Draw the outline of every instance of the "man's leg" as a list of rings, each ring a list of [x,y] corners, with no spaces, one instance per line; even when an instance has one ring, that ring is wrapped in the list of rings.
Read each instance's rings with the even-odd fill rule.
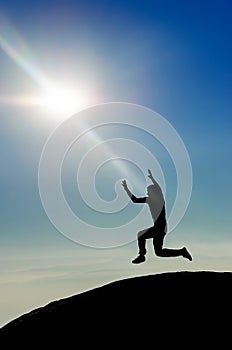
[[[164,238],[166,234],[166,227],[165,229],[161,231],[158,229],[156,234],[154,238],[153,239],[154,250],[156,255],[162,257],[176,257],[181,256],[188,259],[188,260],[192,261],[192,258],[190,254],[185,247],[179,249],[163,248],[163,244]]]
[[[146,239],[154,237],[153,236],[153,227],[149,227],[151,228],[145,229],[143,230],[138,233],[138,243],[139,253],[138,257],[133,260],[132,263],[136,264],[144,262],[146,260],[145,257],[147,251],[146,248]]]
[[[192,261],[192,257],[186,248],[187,247],[180,248],[180,249],[162,248],[156,246],[155,248],[155,252],[157,256],[164,257],[176,257],[180,256],[185,258],[191,261]]]

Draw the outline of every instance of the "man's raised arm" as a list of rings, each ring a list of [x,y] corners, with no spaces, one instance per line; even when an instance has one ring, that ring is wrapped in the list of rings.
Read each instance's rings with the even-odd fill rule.
[[[123,180],[122,183],[122,185],[124,189],[130,198],[133,196],[133,195],[129,189],[127,185],[126,180]]]
[[[148,169],[148,177],[150,178],[154,185],[155,185],[160,187],[156,180],[154,178],[152,174],[150,169]]]
[[[123,180],[122,183],[122,185],[124,189],[128,195],[134,203],[145,203],[146,201],[146,197],[138,198],[133,195],[129,189],[127,185],[126,180]]]

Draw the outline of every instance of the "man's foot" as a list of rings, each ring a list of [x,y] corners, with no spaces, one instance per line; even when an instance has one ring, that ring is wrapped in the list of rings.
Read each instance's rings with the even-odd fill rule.
[[[188,260],[192,261],[192,257],[186,248],[185,246],[182,250],[182,255],[183,257],[188,259]]]
[[[139,255],[138,257],[133,260],[132,259],[132,263],[137,264],[144,262],[145,262],[146,259],[144,255]]]

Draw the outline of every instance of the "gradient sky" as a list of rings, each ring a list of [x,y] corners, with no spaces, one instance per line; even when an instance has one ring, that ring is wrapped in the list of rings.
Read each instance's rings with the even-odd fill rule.
[[[231,160],[232,62],[232,6],[230,1],[169,1],[165,0],[141,1],[23,1],[1,1],[0,10],[0,137],[1,187],[0,274],[0,326],[22,314],[56,299],[64,297],[122,278],[167,271],[186,270],[209,270],[232,271],[231,203],[232,194],[231,185],[232,164]],[[140,266],[132,266],[131,261],[137,254],[136,241],[124,246],[113,249],[93,249],[76,244],[57,231],[46,215],[40,200],[38,185],[38,165],[44,144],[54,129],[74,111],[96,104],[115,101],[133,103],[147,107],[159,113],[169,121],[182,138],[190,156],[193,174],[193,186],[191,200],[186,213],[178,227],[167,237],[166,244],[173,247],[187,245],[194,258],[192,263],[181,259],[165,259],[154,257],[151,244],[148,256],[148,261]],[[66,90],[78,91],[80,102],[69,111],[52,109],[41,96],[46,95],[51,86]],[[120,135],[142,140],[140,136],[118,128]],[[102,130],[101,138],[114,134],[117,130]],[[67,194],[71,203],[76,204],[67,183]],[[165,176],[169,179],[171,168],[167,164]],[[149,147],[149,138],[143,137],[143,143]],[[136,227],[131,226],[134,233],[136,239]]]

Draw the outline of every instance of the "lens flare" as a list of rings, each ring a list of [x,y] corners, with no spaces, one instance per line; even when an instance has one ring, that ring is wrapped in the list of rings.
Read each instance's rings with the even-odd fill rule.
[[[57,88],[50,88],[45,96],[41,97],[41,104],[48,109],[48,111],[58,114],[65,114],[69,116],[73,114],[77,111],[85,107],[89,104],[90,100],[89,96],[87,92],[73,89],[65,88],[61,89]]]
[[[44,107],[50,114],[52,116],[67,116],[67,118],[71,115],[86,107],[92,103],[93,105],[93,94],[86,91],[86,88],[82,87],[68,87],[67,84],[59,81],[55,82],[47,78],[40,68],[33,63],[32,54],[23,39],[19,35],[10,22],[4,17],[0,15],[0,48],[6,53],[8,57],[16,63],[26,74],[32,78],[41,89],[41,95],[37,96],[26,95],[22,96],[0,97],[0,103],[9,103],[40,107]]]

